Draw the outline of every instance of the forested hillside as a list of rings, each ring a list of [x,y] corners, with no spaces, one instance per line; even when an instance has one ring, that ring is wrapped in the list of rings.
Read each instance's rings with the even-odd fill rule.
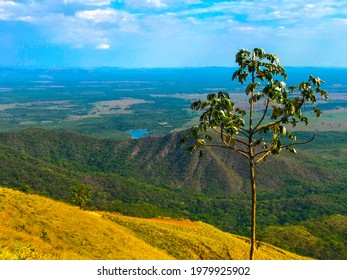
[[[86,206],[91,209],[114,211],[128,215],[143,217],[155,217],[159,216],[200,220],[216,226],[220,229],[247,236],[249,229],[249,193],[247,181],[248,171],[239,156],[225,153],[221,150],[207,151],[210,155],[203,158],[189,154],[184,147],[180,147],[178,142],[186,132],[176,132],[166,136],[147,137],[136,140],[119,141],[99,139],[67,131],[55,132],[36,129],[29,129],[19,132],[0,133],[0,158],[2,165],[0,172],[0,185],[73,203],[71,187],[80,183],[91,186],[92,199]],[[275,230],[269,230],[268,226],[297,226],[304,222],[317,221],[336,214],[347,215],[346,171],[347,132],[317,133],[315,143],[299,150],[298,155],[286,154],[265,163],[259,167],[258,185],[259,189],[258,219],[260,231],[264,231],[263,239],[278,245],[271,235]],[[328,254],[328,258],[342,258],[343,254],[339,249],[346,247],[346,239],[337,233],[338,237],[334,242],[326,241],[327,246],[335,249]],[[312,256],[312,250],[308,249],[300,254]],[[324,258],[327,256],[318,254],[313,257]],[[330,234],[335,234],[333,228],[329,228]],[[337,248],[333,243],[341,243]]]

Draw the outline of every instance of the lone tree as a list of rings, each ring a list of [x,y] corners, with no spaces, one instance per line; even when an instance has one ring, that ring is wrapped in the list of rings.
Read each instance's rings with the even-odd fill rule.
[[[293,146],[309,143],[314,139],[314,135],[305,141],[299,142],[295,134],[286,128],[294,127],[299,123],[308,124],[308,119],[304,114],[303,109],[305,104],[310,103],[316,117],[321,116],[321,111],[315,106],[317,93],[325,100],[329,97],[327,92],[321,89],[322,80],[311,76],[305,81],[296,86],[287,87],[285,81],[287,77],[285,70],[279,63],[279,58],[273,54],[266,54],[263,49],[256,48],[251,52],[242,48],[236,55],[236,62],[239,67],[233,74],[232,80],[236,79],[243,85],[246,81],[245,93],[249,98],[249,104],[243,108],[238,107],[232,102],[228,93],[222,92],[207,95],[207,100],[194,102],[190,105],[193,110],[202,111],[199,125],[192,127],[191,134],[186,136],[181,141],[181,145],[191,138],[195,140],[189,149],[190,153],[200,149],[200,156],[203,156],[205,147],[215,147],[224,148],[237,153],[244,157],[249,166],[250,184],[252,197],[251,218],[251,236],[250,259],[254,259],[254,255],[256,240],[256,200],[257,196],[256,177],[256,166],[267,158],[270,154],[277,155],[284,149],[292,153],[297,153]]]
[[[73,198],[74,202],[76,202],[81,210],[84,208],[87,202],[91,201],[91,196],[90,191],[91,187],[87,185],[79,183],[77,183],[77,184],[71,187],[73,194]]]

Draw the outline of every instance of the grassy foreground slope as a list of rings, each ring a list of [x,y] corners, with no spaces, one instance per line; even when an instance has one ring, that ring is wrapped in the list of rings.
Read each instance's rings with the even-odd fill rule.
[[[171,255],[178,259],[196,259],[225,259],[240,260],[249,258],[249,243],[247,238],[242,237],[221,231],[212,226],[202,222],[194,222],[187,220],[176,220],[164,218],[157,218],[147,219],[130,217],[107,213],[103,216],[129,228],[138,236],[153,246],[166,251]],[[256,259],[268,260],[270,259],[283,260],[308,259],[264,243],[262,243],[255,254]]]
[[[0,187],[0,259],[156,259],[247,259],[249,245],[246,239],[224,232],[202,222],[193,222],[184,220],[132,218],[111,213],[82,211],[75,207],[46,198]],[[260,259],[305,259],[305,258],[263,243],[258,250],[256,257]]]
[[[78,208],[35,195],[30,195],[4,188],[0,188],[0,259],[174,259],[168,254],[149,245],[135,236],[131,231],[108,220],[101,218],[98,214],[81,211]]]

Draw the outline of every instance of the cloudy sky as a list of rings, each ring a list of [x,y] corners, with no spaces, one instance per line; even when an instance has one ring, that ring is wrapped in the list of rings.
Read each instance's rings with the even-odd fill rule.
[[[88,67],[103,66],[132,67],[234,66],[234,54],[238,49],[259,47],[279,56],[283,65],[304,66],[347,66],[347,0],[246,0],[232,1],[210,0],[33,0],[20,0],[4,1],[0,0],[0,66],[59,67],[84,66]]]

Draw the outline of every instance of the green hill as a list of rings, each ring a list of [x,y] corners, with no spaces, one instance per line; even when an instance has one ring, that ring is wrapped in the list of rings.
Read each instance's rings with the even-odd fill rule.
[[[314,258],[323,259],[333,259],[340,258],[346,260],[347,258],[347,247],[346,243],[347,237],[347,217],[337,214],[332,216],[316,220],[302,222],[298,225],[286,226],[281,227],[273,226],[268,227],[263,233],[263,240],[270,243],[290,250],[300,254],[313,256]]]
[[[185,132],[176,132],[167,136],[146,137],[142,139],[121,141],[95,138],[68,131],[55,132],[37,129],[29,129],[18,132],[0,133],[0,185],[29,193],[33,193],[73,204],[71,187],[81,183],[91,186],[92,200],[87,204],[87,208],[93,210],[118,212],[124,215],[148,218],[160,216],[206,222],[222,230],[249,237],[250,211],[250,200],[248,176],[244,161],[237,157],[219,150],[210,151],[203,160],[196,155],[191,155],[182,147],[177,144]],[[347,216],[346,168],[347,143],[347,133],[326,132],[317,134],[314,145],[308,145],[300,149],[298,155],[284,154],[274,158],[259,166],[258,175],[258,230],[267,231],[270,226],[304,226],[304,222],[317,221],[337,214]],[[294,251],[315,258],[344,259],[345,255],[335,243],[336,239],[332,238],[325,241],[323,248],[330,254],[314,254],[313,250]],[[276,242],[273,238],[263,240],[291,250],[296,250],[294,243]],[[331,227],[331,235],[339,234]],[[340,242],[346,246],[347,238]]]
[[[28,129],[18,132],[0,133],[0,144],[17,152],[21,152],[23,156],[30,156],[58,166],[81,172],[98,172],[111,173],[129,177],[135,177],[140,180],[153,185],[159,185],[167,188],[211,195],[219,195],[242,194],[248,192],[248,188],[243,187],[247,184],[248,170],[245,161],[236,154],[231,154],[227,151],[221,150],[208,150],[205,158],[200,158],[187,152],[186,147],[179,147],[179,141],[186,132],[177,132],[160,137],[147,137],[136,140],[115,141],[108,139],[99,139],[68,131],[55,132],[38,129]],[[330,181],[335,183],[344,181],[344,170],[336,167],[333,175],[331,169],[322,163],[322,159],[303,150],[297,155],[285,154],[279,157],[274,157],[259,167],[258,185],[265,191],[273,192],[289,186],[294,187],[300,186],[308,192],[325,186],[325,182]],[[347,141],[347,133],[338,133],[327,144],[343,143]],[[328,155],[335,150],[346,153],[346,147],[329,147],[325,145],[324,150]],[[324,134],[319,134],[316,141],[325,141],[329,138]],[[342,163],[346,167],[342,158],[335,157],[337,153],[333,153],[336,163]],[[267,178],[271,175],[271,181]],[[318,154],[319,150],[313,152]]]
[[[82,211],[75,207],[35,195],[31,195],[1,187],[0,192],[0,259],[127,259],[247,259],[249,245],[246,239],[238,236],[223,232],[205,223],[161,218],[149,219],[133,218],[105,212],[94,212]],[[256,255],[257,259],[305,259],[305,258],[263,243],[258,249]]]

